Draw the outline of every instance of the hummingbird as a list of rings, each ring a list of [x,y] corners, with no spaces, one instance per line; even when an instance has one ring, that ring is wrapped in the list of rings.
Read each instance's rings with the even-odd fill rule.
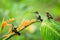
[[[37,11],[33,13],[37,14],[36,15],[37,19],[38,20],[42,22],[43,20],[39,14],[39,12]]]
[[[46,15],[48,19],[53,19],[53,16],[52,18],[51,13],[50,15],[48,11],[46,14]]]
[[[12,32],[14,32],[18,35],[22,34],[20,33],[16,30],[18,28],[13,27],[12,30]],[[14,26],[13,23],[12,25]]]

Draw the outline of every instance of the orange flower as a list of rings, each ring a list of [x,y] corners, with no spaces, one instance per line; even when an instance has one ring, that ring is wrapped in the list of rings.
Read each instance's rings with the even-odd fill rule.
[[[2,29],[7,26],[11,26],[13,25],[8,23],[11,22],[12,22],[16,19],[13,18],[6,21],[3,21],[2,24]]]
[[[30,20],[26,21],[24,21],[20,24],[25,27],[36,21],[36,19],[32,19],[30,22]]]
[[[30,24],[30,20],[26,21],[24,21],[20,24],[25,27],[26,26]]]
[[[3,28],[9,24],[7,22],[3,22],[2,24],[2,28]]]
[[[36,19],[32,19],[30,22],[30,20],[26,21],[24,21],[18,26],[17,31],[21,30],[28,26],[29,25],[34,22],[36,22]]]
[[[9,38],[10,37],[16,33],[17,31],[19,35],[19,31],[21,31],[27,27],[28,26],[34,23],[35,21],[36,23],[36,19],[31,19],[33,20],[23,21],[17,28],[17,30],[16,28],[14,32],[11,30],[13,30],[12,27],[13,26],[11,26],[9,30],[10,34],[5,35],[5,39]],[[8,22],[13,22],[9,20],[6,22],[2,22],[4,23],[1,25],[5,26],[10,25],[12,24],[8,24]],[[31,28],[30,30],[32,30]],[[34,30],[33,29],[33,31],[34,31]]]

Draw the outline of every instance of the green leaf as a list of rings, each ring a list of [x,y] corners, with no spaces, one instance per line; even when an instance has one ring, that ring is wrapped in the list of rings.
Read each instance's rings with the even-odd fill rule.
[[[43,40],[60,40],[60,25],[56,25],[58,24],[53,20],[49,20],[51,21],[48,20],[47,21],[43,21],[40,28],[41,33]]]

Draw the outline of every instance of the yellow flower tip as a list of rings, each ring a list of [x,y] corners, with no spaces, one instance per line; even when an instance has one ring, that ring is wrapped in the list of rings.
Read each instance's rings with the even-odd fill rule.
[[[6,25],[12,27],[14,25],[10,24],[8,24]]]
[[[36,20],[37,19],[32,19],[31,22],[35,22]]]
[[[7,20],[7,22],[12,22],[16,19],[14,18],[10,18],[12,19]]]

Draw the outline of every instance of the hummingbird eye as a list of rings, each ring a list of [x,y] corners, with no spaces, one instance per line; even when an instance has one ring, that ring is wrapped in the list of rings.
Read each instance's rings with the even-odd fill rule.
[[[39,12],[37,11],[33,13],[39,14]]]

